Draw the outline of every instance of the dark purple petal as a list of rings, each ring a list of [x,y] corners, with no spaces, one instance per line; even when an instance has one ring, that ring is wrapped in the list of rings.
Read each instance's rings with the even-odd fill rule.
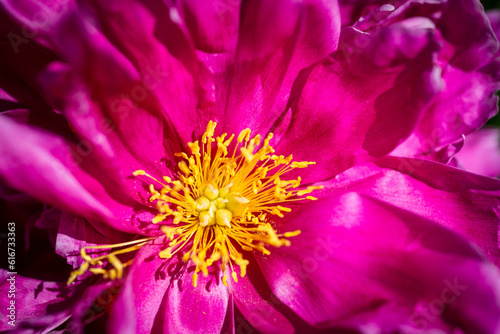
[[[453,66],[466,71],[470,71],[483,66],[489,62],[493,57],[498,49],[499,45],[498,41],[490,26],[489,21],[479,0],[472,1],[464,0],[449,0],[446,4],[443,10],[442,15],[437,25],[447,43],[450,43],[454,51],[449,63]]]
[[[40,331],[53,329],[68,319],[71,314],[71,306],[80,298],[86,283],[80,283],[70,286],[66,286],[65,282],[49,282],[20,276],[9,272],[0,268],[0,305],[3,309],[0,324],[0,330],[14,329],[14,327],[8,324],[8,321],[13,320],[17,328],[38,328]],[[8,319],[6,310],[14,301],[15,315],[15,319]],[[16,292],[8,292],[12,290]]]
[[[65,212],[61,212],[57,233],[57,237],[55,247],[55,252],[63,257],[67,259],[68,264],[72,265],[74,269],[78,268],[84,261],[81,257],[80,252],[81,248],[89,246],[113,244],[130,241],[131,237],[130,235],[119,232],[105,224],[100,223],[96,221],[88,220],[82,217],[69,214]]]
[[[500,10],[498,9],[492,9],[494,10],[490,10],[487,12],[487,16],[491,25],[493,31],[497,39],[500,37]],[[500,54],[500,48],[495,55],[497,58]]]
[[[359,320],[365,313],[374,314],[382,320],[370,324],[381,332],[395,332],[407,329],[427,330],[444,328],[450,331],[460,328],[466,332],[494,332],[500,328],[500,308],[496,301],[500,295],[500,274],[497,268],[484,260],[471,244],[447,229],[404,211],[371,200],[354,193],[345,193],[339,196],[322,199],[312,204],[300,206],[277,224],[280,230],[302,230],[301,235],[292,239],[290,247],[273,249],[270,256],[259,256],[258,261],[268,282],[276,296],[308,322],[321,327],[346,324],[360,330],[368,322]],[[388,305],[399,309],[395,317],[378,313],[378,309]],[[418,321],[431,309],[439,306],[439,310],[424,323]]]
[[[339,0],[339,5],[341,16],[341,21],[342,27],[351,26],[359,19],[364,8],[371,0],[355,0],[357,1],[349,0]]]

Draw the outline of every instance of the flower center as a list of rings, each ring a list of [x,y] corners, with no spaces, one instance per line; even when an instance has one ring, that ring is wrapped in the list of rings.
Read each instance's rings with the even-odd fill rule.
[[[170,258],[179,252],[185,262],[191,261],[196,267],[192,277],[195,287],[199,271],[206,276],[211,266],[217,264],[223,273],[223,283],[227,286],[227,272],[237,282],[236,265],[241,277],[245,276],[248,262],[243,256],[243,251],[258,251],[267,255],[271,252],[265,247],[269,245],[277,247],[290,245],[288,238],[298,235],[301,231],[294,231],[278,234],[273,227],[269,216],[274,215],[281,217],[292,209],[283,205],[288,202],[304,200],[303,196],[323,187],[319,186],[300,188],[301,178],[283,181],[282,176],[286,173],[298,168],[304,168],[316,163],[292,161],[292,155],[287,157],[274,155],[275,150],[269,143],[274,134],[269,134],[262,142],[259,134],[251,138],[251,129],[244,129],[234,141],[234,134],[228,137],[226,133],[214,138],[216,123],[210,121],[200,143],[199,141],[187,144],[192,154],[175,153],[181,160],[178,164],[179,171],[177,180],[164,176],[161,182],[142,170],[135,171],[134,176],[147,176],[157,184],[149,184],[150,202],[155,202],[158,213],[151,223],[161,224],[161,229],[169,239],[165,247],[158,255],[162,258]],[[143,247],[143,242],[139,239],[134,247]],[[311,195],[304,199],[315,200]]]

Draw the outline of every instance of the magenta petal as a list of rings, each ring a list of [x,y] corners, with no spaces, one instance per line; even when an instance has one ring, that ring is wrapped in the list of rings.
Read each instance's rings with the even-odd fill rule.
[[[476,71],[468,72],[448,66],[442,76],[444,81],[445,89],[436,95],[424,112],[423,116],[415,130],[408,140],[395,150],[392,154],[409,157],[419,155],[426,157],[426,154],[444,146],[452,144],[462,139],[462,135],[467,135],[478,129],[498,112],[498,98],[494,95],[500,87],[500,77],[494,73],[499,73],[500,61],[493,61],[487,66]]]
[[[174,332],[194,332],[219,333],[223,326],[229,301],[229,295],[226,287],[218,280],[211,276],[204,278],[201,274],[198,280],[198,287],[193,289],[191,274],[186,271],[185,264],[177,256],[170,260],[162,259],[158,256],[158,252],[163,248],[161,239],[152,244],[145,245],[137,254],[122,291],[112,311],[109,330],[115,333],[122,333],[131,329],[136,333],[148,333],[154,331],[162,330],[167,333]],[[123,314],[127,316],[124,322]]]
[[[327,187],[339,191],[354,191],[382,201],[424,217],[464,236],[478,245],[482,249],[489,260],[498,265],[500,263],[499,232],[500,181],[493,179],[465,172],[458,169],[424,160],[387,157],[377,162],[378,167],[372,165],[358,166],[347,171],[340,175],[334,180],[329,181]]]
[[[263,333],[294,333],[294,327],[290,321],[280,312],[283,308],[282,303],[273,293],[265,281],[259,269],[258,271],[258,265],[254,260],[250,259],[251,270],[247,271],[247,277],[239,278],[237,283],[231,284],[233,291],[234,301],[237,308],[252,326],[254,328]]]
[[[168,263],[159,257],[158,253],[161,249],[160,245],[148,244],[139,250],[134,259],[134,262],[128,274],[121,292],[115,303],[111,312],[108,327],[109,333],[116,333],[133,332],[138,334],[151,332],[160,305],[170,285],[172,284],[171,279],[168,275],[168,270],[172,270],[172,264],[174,268],[176,263]]]
[[[110,197],[104,186],[110,184],[105,180],[97,180],[103,176],[92,162],[74,154],[79,148],[72,142],[47,131],[13,121],[1,115],[0,120],[0,139],[2,143],[0,154],[4,157],[0,161],[0,174],[5,181],[14,188],[24,192],[37,199],[71,213],[111,224],[116,228],[124,231],[137,232],[131,218],[134,212],[134,205],[124,205],[122,201],[134,204],[131,199],[123,199],[123,195],[117,200]],[[88,170],[95,170],[95,175],[89,175]]]
[[[197,288],[193,287],[192,283],[191,274],[188,270],[184,270],[177,280],[173,281],[169,289],[166,303],[164,318],[165,323],[163,329],[165,333],[179,332],[186,333],[220,333],[224,325],[226,316],[232,317],[232,314],[228,314],[227,310],[233,306],[228,304],[233,302],[229,296],[228,288],[222,284],[220,278],[215,275],[210,275],[206,277],[199,275]]]
[[[184,17],[185,21],[197,48],[202,51],[212,53],[230,52],[235,46],[237,41],[240,9],[240,3],[232,0],[227,0],[212,2],[207,1],[183,0],[179,5],[182,17]]]
[[[462,166],[465,170],[482,175],[493,177],[500,177],[500,130],[496,128],[485,128],[470,134],[465,139],[465,144],[461,151],[455,156],[460,166]]]
[[[328,326],[346,324],[361,329],[361,323],[349,322],[363,314],[375,312],[386,304],[399,305],[399,316],[371,324],[383,333],[402,331],[406,328],[422,330],[422,326],[416,319],[438,299],[447,308],[427,321],[425,329],[440,328],[461,328],[467,332],[494,332],[500,328],[500,308],[496,301],[500,295],[500,274],[497,268],[485,261],[467,241],[438,225],[396,208],[383,205],[354,193],[347,193],[336,197],[322,199],[312,204],[300,206],[278,224],[280,230],[302,230],[301,235],[292,239],[291,247],[272,249],[270,257],[259,256],[258,261],[268,282],[276,296],[308,322],[320,326]],[[455,286],[457,291],[453,292],[451,286]],[[450,297],[455,292],[455,299]]]
[[[311,68],[303,74],[305,83],[300,92],[300,97],[296,104],[292,104],[291,123],[277,149],[280,154],[293,154],[295,160],[315,161],[318,165],[300,173],[307,181],[324,179],[356,164],[388,153],[410,134],[419,118],[422,109],[439,87],[439,80],[435,81],[434,68],[431,54],[435,47],[435,42],[429,29],[432,25],[426,18],[394,24],[371,36],[353,29],[344,29],[341,36],[340,50],[336,53],[332,61],[326,61]],[[350,49],[360,37],[366,38],[367,48],[357,52]],[[412,43],[411,51],[406,47]]]
[[[256,133],[264,135],[271,129],[285,109],[292,85],[300,71],[334,51],[338,43],[339,27],[337,2],[311,0],[303,3],[285,0],[271,2],[257,1],[245,3],[241,12],[238,43],[234,55],[229,53],[213,55],[207,54],[201,57],[208,68],[213,69],[215,82],[215,99],[213,104],[207,104],[203,111],[219,122],[223,132],[238,134],[240,130],[249,127]],[[268,20],[271,15],[274,20]]]
[[[135,67],[141,80],[128,87],[122,92],[127,98],[116,97],[114,112],[120,114],[130,108],[130,104],[138,103],[147,106],[146,110],[165,114],[176,130],[167,136],[170,141],[176,141],[175,132],[181,137],[183,143],[193,140],[191,131],[183,125],[190,123],[195,129],[195,135],[202,134],[210,117],[199,113],[200,104],[213,98],[213,80],[204,66],[197,58],[193,44],[179,10],[175,5],[158,0],[145,3],[141,1],[127,0],[120,3],[87,1],[85,2],[95,14],[92,19],[98,20],[103,28],[100,32],[108,41],[112,41],[115,47],[120,50]],[[133,26],[135,29],[123,30],[124,25]],[[155,98],[157,103],[152,103]]]
[[[36,198],[61,207],[73,212],[99,219],[104,219],[111,216],[110,210],[96,200],[88,191],[84,189],[80,182],[61,162],[53,158],[53,154],[63,157],[71,157],[71,153],[63,147],[58,147],[61,140],[52,134],[32,131],[28,126],[19,124],[4,117],[0,117],[0,139],[2,143],[1,149],[0,172],[5,180],[14,187],[27,193]],[[40,173],[34,173],[34,170],[44,171]],[[24,140],[15,140],[20,137]],[[44,145],[43,149],[40,145]]]

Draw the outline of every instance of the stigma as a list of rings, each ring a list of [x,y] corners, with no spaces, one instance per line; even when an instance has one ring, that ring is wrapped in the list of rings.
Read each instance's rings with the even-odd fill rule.
[[[301,187],[301,178],[285,180],[284,175],[293,170],[307,167],[316,163],[307,161],[293,161],[292,155],[287,156],[275,155],[275,150],[270,144],[274,134],[268,134],[263,140],[259,134],[252,137],[250,128],[242,130],[237,137],[225,133],[215,137],[215,130],[217,123],[210,121],[200,141],[187,143],[188,151],[174,154],[179,159],[176,179],[164,176],[160,181],[143,170],[134,171],[133,176],[144,176],[154,181],[148,188],[150,195],[149,202],[153,203],[158,213],[152,220],[152,224],[159,224],[161,231],[168,237],[164,247],[157,255],[161,258],[167,259],[177,254],[186,262],[193,262],[195,269],[191,279],[195,288],[199,274],[208,275],[210,267],[218,266],[223,274],[222,281],[226,286],[229,274],[236,283],[239,276],[244,278],[249,262],[245,257],[244,252],[259,252],[266,255],[270,254],[269,246],[278,247],[291,245],[289,238],[299,235],[301,230],[289,231],[279,235],[273,226],[273,216],[282,217],[292,209],[286,205],[292,202],[317,199],[307,194],[322,187],[316,186]],[[111,271],[113,276],[116,270],[121,275],[119,260],[114,256],[111,263],[114,267]],[[135,241],[132,249],[143,246],[150,238]]]

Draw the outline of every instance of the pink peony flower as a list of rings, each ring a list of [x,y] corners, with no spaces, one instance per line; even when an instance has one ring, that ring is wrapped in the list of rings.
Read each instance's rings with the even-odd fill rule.
[[[46,230],[53,248],[74,270],[64,278],[42,276],[51,267],[19,262],[19,275],[0,270],[1,308],[10,304],[9,289],[14,275],[17,288],[15,325],[3,317],[0,328],[36,332],[55,330],[82,331],[81,327],[103,315],[107,333],[147,333],[306,332],[421,333],[433,330],[449,333],[495,333],[500,331],[499,180],[461,170],[450,164],[463,142],[497,112],[498,68],[498,41],[479,2],[471,0],[378,2],[292,1],[84,1],[1,1],[2,31],[0,85],[0,169],[2,198],[33,198],[46,205],[33,226],[20,223],[21,229]]]

